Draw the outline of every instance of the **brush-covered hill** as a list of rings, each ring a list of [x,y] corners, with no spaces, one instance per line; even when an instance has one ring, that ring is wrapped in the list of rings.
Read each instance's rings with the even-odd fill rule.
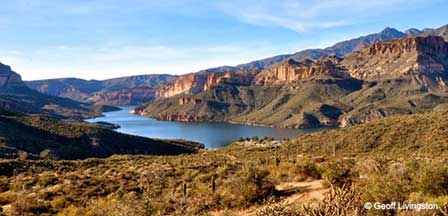
[[[285,147],[296,153],[305,152],[320,155],[330,155],[335,153],[339,156],[345,155],[356,154],[400,155],[425,156],[447,156],[448,150],[448,121],[446,117],[448,114],[448,104],[442,104],[435,108],[435,111],[425,113],[409,115],[398,115],[376,120],[363,124],[350,127],[324,131],[301,136],[294,139]]]
[[[343,58],[325,56],[316,61],[310,60],[298,62],[291,59],[278,65],[255,74],[251,83],[242,85],[223,83],[196,94],[178,94],[173,97],[162,98],[136,109],[142,115],[165,120],[192,121],[226,121],[289,127],[347,126],[367,122],[371,120],[397,114],[405,114],[429,111],[439,104],[448,102],[448,43],[440,36],[412,36],[400,39],[381,41],[350,54]]]
[[[192,142],[180,140],[166,140],[152,139],[122,134],[109,129],[101,125],[67,121],[57,120],[44,116],[30,116],[9,111],[4,110],[0,110],[0,158],[57,159],[81,159],[93,157],[108,157],[114,154],[139,154],[162,155],[172,155],[196,152],[202,145]]]

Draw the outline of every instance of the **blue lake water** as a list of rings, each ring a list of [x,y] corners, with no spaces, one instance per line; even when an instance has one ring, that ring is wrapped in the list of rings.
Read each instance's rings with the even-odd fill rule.
[[[257,136],[261,138],[267,136],[272,137],[276,139],[289,138],[302,134],[316,131],[316,129],[290,129],[243,125],[242,124],[195,122],[179,122],[161,121],[144,117],[143,116],[130,114],[129,111],[134,107],[127,106],[118,111],[103,113],[106,116],[85,120],[89,122],[95,122],[102,121],[120,125],[122,127],[116,130],[116,131],[128,134],[154,138],[183,139],[199,142],[204,144],[206,148],[215,148],[227,145],[241,137],[252,137]]]

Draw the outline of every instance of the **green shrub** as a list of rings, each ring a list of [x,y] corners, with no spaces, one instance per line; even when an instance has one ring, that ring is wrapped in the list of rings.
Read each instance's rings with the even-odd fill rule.
[[[228,189],[227,194],[229,195],[224,197],[224,202],[229,206],[247,206],[254,203],[260,203],[264,201],[269,197],[273,195],[275,191],[275,185],[268,179],[269,173],[267,170],[263,170],[251,165],[248,165],[238,171],[235,175],[234,179],[232,179],[230,185],[223,186]]]
[[[341,187],[332,187],[323,200],[317,203],[317,205],[305,205],[302,215],[307,216],[352,216],[363,215],[365,212],[364,206],[364,202],[362,201],[360,192],[356,188],[344,185]]]
[[[305,161],[305,162],[297,164],[295,173],[296,172],[299,175],[302,180],[306,179],[304,178],[321,179],[321,174],[318,169],[315,163],[309,161]]]
[[[38,184],[44,187],[51,185],[54,185],[58,180],[58,179],[54,174],[54,173],[49,172],[45,172],[41,174],[39,178]]]
[[[419,170],[416,181],[416,185],[418,190],[428,195],[437,196],[448,195],[448,164],[444,163],[434,162],[425,165]]]
[[[350,185],[355,177],[357,177],[357,173],[354,172],[352,168],[354,166],[352,161],[344,160],[340,160],[342,161],[331,161],[327,162],[320,167],[320,172],[322,176],[328,183],[336,186],[341,187],[344,185]]]
[[[279,204],[274,204],[264,207],[256,212],[256,216],[296,216],[300,214],[295,210],[286,206]]]

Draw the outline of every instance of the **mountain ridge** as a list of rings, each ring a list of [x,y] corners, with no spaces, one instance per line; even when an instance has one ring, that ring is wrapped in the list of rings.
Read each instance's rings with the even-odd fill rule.
[[[414,36],[398,39],[381,41],[350,54],[343,58],[327,56],[315,61],[310,60],[298,62],[291,59],[279,65],[263,70],[255,75],[250,86],[228,85],[224,84],[203,92],[192,94],[181,94],[175,97],[162,98],[136,109],[142,115],[163,120],[190,121],[232,121],[241,123],[260,124],[272,126],[289,127],[349,126],[366,122],[375,119],[397,114],[415,113],[430,110],[437,105],[448,102],[448,93],[446,85],[448,81],[448,43],[438,36]]]
[[[160,97],[168,97],[180,93],[197,93],[199,89],[207,89],[203,86],[193,87],[199,83],[195,84],[194,81],[205,83],[201,80],[207,80],[211,73],[220,73],[232,71],[258,71],[273,66],[291,58],[297,61],[302,61],[306,59],[311,59],[316,60],[321,57],[327,55],[336,55],[341,57],[362,47],[381,40],[403,37],[406,34],[392,28],[384,28],[381,32],[360,37],[340,42],[332,46],[322,49],[308,49],[291,54],[279,55],[258,60],[235,66],[224,66],[206,69],[193,73],[182,75],[173,76],[172,79],[167,79],[162,81],[159,90],[153,86],[134,86],[124,85],[125,93],[111,91],[104,87],[94,92],[86,92],[82,85],[72,85],[73,88],[62,87],[65,91],[56,92],[45,89],[46,86],[59,86],[58,82],[63,81],[63,79],[56,79],[37,81],[28,81],[27,85],[43,93],[58,96],[74,98],[78,100],[116,105],[124,105],[145,103],[156,99]],[[149,87],[142,96],[141,90],[133,89],[135,87]],[[134,78],[135,76],[116,78],[124,80]],[[140,99],[134,100],[131,99],[134,92]],[[164,88],[168,93],[161,93]],[[89,85],[88,80],[86,82],[87,88]],[[183,79],[186,84],[181,84]],[[194,74],[199,77],[193,78]],[[99,82],[108,82],[106,80]],[[169,86],[172,86],[170,90]]]
[[[49,115],[56,118],[69,119],[79,119],[97,116],[102,114],[95,112],[93,104],[79,102],[68,98],[61,98],[44,94],[29,88],[22,80],[20,75],[12,70],[11,67],[0,63],[0,108],[16,111],[29,114],[40,114]]]

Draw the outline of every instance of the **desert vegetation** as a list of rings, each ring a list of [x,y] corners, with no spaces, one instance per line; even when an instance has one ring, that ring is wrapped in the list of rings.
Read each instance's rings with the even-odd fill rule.
[[[5,160],[0,163],[0,202],[3,214],[10,215],[202,215],[375,215],[443,215],[444,209],[418,212],[400,211],[367,210],[363,208],[364,202],[403,202],[434,203],[443,208],[448,201],[448,163],[445,151],[439,152],[432,157],[411,157],[405,154],[391,155],[385,154],[389,149],[370,149],[371,154],[367,155],[344,149],[347,156],[340,157],[315,151],[297,153],[292,150],[304,145],[295,139],[279,146],[249,146],[242,142],[237,142],[228,147],[216,150],[202,150],[196,154],[173,156],[115,156],[105,159],[90,159],[74,161],[53,161]],[[315,191],[306,187],[302,187],[299,183],[321,184],[322,190]],[[317,197],[307,197],[316,191]],[[321,151],[325,150],[325,145],[321,145]],[[421,145],[431,145],[430,141]]]

